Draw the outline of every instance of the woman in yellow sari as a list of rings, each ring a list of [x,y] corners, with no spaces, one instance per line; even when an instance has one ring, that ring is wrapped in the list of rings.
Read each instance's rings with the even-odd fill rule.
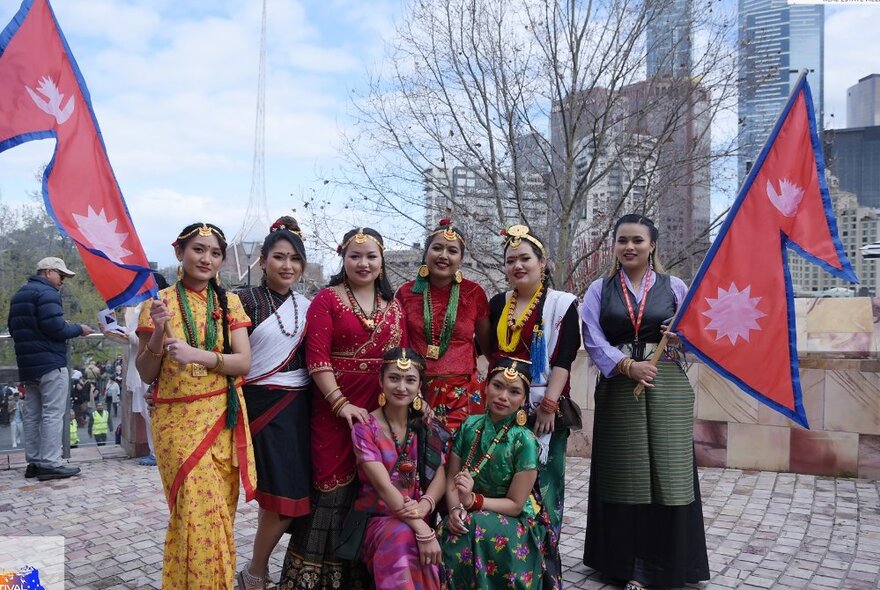
[[[170,512],[163,563],[163,588],[186,589],[233,589],[236,568],[233,526],[241,479],[248,501],[254,496],[256,478],[248,423],[240,390],[241,378],[250,369],[250,350],[246,327],[251,324],[237,296],[222,289],[216,277],[226,253],[226,240],[221,230],[212,224],[198,223],[185,227],[173,245],[180,264],[180,281],[159,293],[159,298],[145,303],[138,326],[139,346],[136,366],[144,382],[156,382],[152,426],[157,461]]]

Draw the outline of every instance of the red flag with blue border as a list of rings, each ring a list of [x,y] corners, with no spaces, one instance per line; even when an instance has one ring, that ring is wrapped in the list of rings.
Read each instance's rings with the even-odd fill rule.
[[[40,139],[55,138],[56,144],[54,154],[43,175],[42,192],[47,211],[61,231],[75,242],[87,271],[97,290],[110,308],[133,303],[150,297],[157,290],[148,262],[113,173],[85,82],[47,0],[25,0],[16,15],[0,35],[0,152],[25,142]]]
[[[793,291],[788,263],[788,247],[841,279],[859,282],[840,242],[827,184],[810,89],[804,72],[800,78],[707,255],[672,326],[686,346],[704,362],[758,400],[805,427],[809,427],[803,404],[798,365]]]

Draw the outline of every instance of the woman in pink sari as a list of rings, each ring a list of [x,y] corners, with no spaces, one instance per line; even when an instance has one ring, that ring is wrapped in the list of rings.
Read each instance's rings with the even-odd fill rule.
[[[385,353],[380,379],[382,390],[379,397],[379,409],[372,412],[367,422],[355,424],[352,434],[361,487],[353,509],[374,514],[368,522],[360,554],[372,574],[377,590],[439,590],[440,549],[436,535],[429,523],[437,503],[442,498],[445,482],[442,448],[444,444],[438,433],[439,423],[431,420],[432,427],[426,425],[423,413],[421,391],[425,383],[425,359],[410,349],[394,348]]]

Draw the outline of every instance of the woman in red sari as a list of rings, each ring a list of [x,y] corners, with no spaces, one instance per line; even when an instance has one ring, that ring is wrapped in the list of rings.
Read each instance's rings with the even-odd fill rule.
[[[487,295],[480,285],[463,277],[460,269],[465,250],[465,236],[447,219],[442,219],[438,227],[427,238],[421,266],[417,278],[402,285],[395,296],[404,309],[410,346],[427,360],[427,399],[437,418],[449,430],[454,433],[469,415],[483,413],[485,409],[481,394],[482,386],[477,376],[477,341],[484,353],[491,351],[489,312]]]
[[[311,448],[313,472],[313,508],[309,524],[292,533],[281,576],[280,588],[290,590],[342,588],[352,589],[365,587],[367,576],[362,564],[338,559],[334,553],[343,521],[357,495],[356,463],[350,430],[356,422],[366,423],[370,412],[377,408],[380,385],[376,377],[382,365],[384,352],[407,343],[402,308],[394,299],[384,268],[384,244],[380,234],[371,228],[358,228],[346,233],[338,250],[343,259],[342,271],[331,278],[329,286],[316,295],[308,310],[306,364],[314,382],[311,427]]]

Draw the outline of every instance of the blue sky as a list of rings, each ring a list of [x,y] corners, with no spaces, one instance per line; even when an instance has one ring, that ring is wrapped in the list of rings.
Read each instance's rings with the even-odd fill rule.
[[[180,228],[193,220],[212,220],[234,236],[246,209],[251,180],[261,1],[250,0],[54,0],[53,7],[88,86],[114,169],[148,256],[166,266],[174,260],[169,244]],[[381,62],[385,39],[393,33],[393,20],[405,0],[269,0],[266,135],[266,183],[270,217],[291,212],[303,195],[324,191],[322,179],[337,166],[336,145],[349,124],[349,95],[366,81],[366,71]],[[880,39],[880,4],[826,6],[825,113],[835,113],[833,127],[845,124],[845,89],[867,74],[879,71]],[[29,193],[40,189],[35,173],[51,156],[53,143],[44,140],[12,149],[0,154],[0,198],[9,204],[26,200]],[[20,1],[0,0],[0,28],[18,11]]]

